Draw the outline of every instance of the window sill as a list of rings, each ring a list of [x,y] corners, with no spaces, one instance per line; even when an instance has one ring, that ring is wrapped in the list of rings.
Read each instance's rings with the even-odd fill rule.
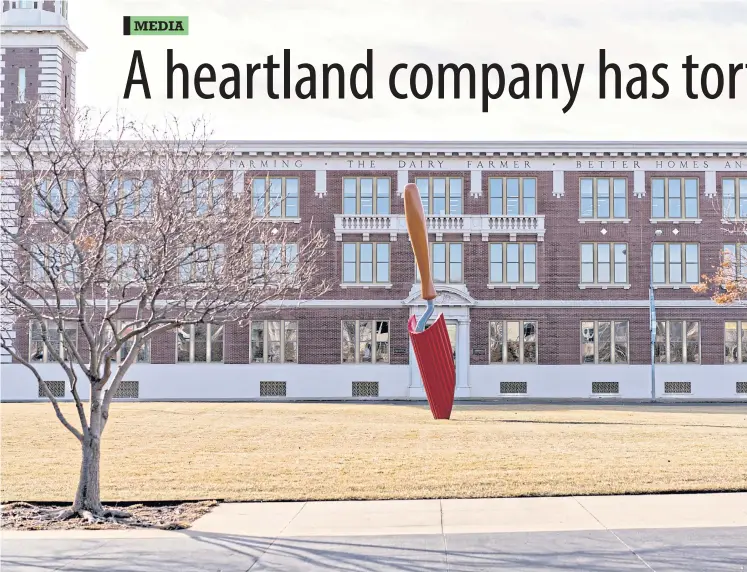
[[[650,218],[649,222],[654,224],[663,223],[673,223],[671,224],[689,223],[700,224],[703,220],[699,218],[684,218],[680,219],[660,218]]]
[[[486,285],[490,289],[509,289],[514,290],[518,288],[525,288],[538,289],[540,285],[539,283],[522,283],[514,284],[494,283],[490,283]]]
[[[604,290],[609,289],[630,289],[631,285],[630,283],[622,284],[609,284],[587,283],[579,283],[579,289],[600,289]]]
[[[578,222],[582,224],[589,223],[600,223],[604,224],[611,223],[621,223],[626,224],[630,223],[631,219],[627,218],[611,218],[607,219],[597,218],[579,218]]]
[[[391,289],[393,285],[392,283],[373,283],[369,284],[355,283],[341,283],[339,287],[344,289],[351,288],[361,288],[365,289],[374,288],[380,288]]]
[[[539,364],[533,362],[506,362],[508,363],[500,362],[489,362],[487,366],[503,367],[510,366],[508,367],[529,366],[535,366]]]
[[[736,217],[721,218],[721,223],[724,224],[729,224],[742,223],[746,221],[747,221],[747,217],[738,217],[734,216]]]
[[[274,222],[297,223],[301,223],[301,217],[277,217],[266,216],[258,218],[261,222],[276,223]]]
[[[688,284],[684,283],[682,284],[654,284],[653,286],[654,290],[661,289],[672,289],[676,290],[681,289],[689,289],[698,284],[696,283]]]

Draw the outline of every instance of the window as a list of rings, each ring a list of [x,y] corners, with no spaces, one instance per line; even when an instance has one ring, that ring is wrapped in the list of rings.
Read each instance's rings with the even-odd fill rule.
[[[215,279],[221,274],[225,258],[224,253],[224,247],[221,243],[212,245],[195,245],[183,253],[183,257],[179,265],[179,281],[184,284],[195,283],[203,283],[210,279]]]
[[[253,246],[253,265],[255,269],[255,279],[260,279],[264,278],[273,281],[278,281],[284,276],[291,276],[296,272],[298,261],[298,245],[294,243],[280,244],[263,244],[255,243]]]
[[[747,244],[732,243],[724,245],[722,255],[722,263],[726,264],[726,273],[727,277],[733,280],[740,278],[747,279]]]
[[[489,326],[489,363],[506,363],[537,364],[537,321],[490,321]]]
[[[29,9],[36,8],[38,3],[32,0],[19,0],[18,5],[19,9]]]
[[[656,326],[655,344],[654,348],[655,354],[655,362],[660,363],[676,364],[687,363],[700,363],[700,345],[699,322],[684,320],[671,320],[669,321],[657,321]]]
[[[463,178],[435,177],[429,178],[416,178],[415,182],[418,188],[423,206],[426,215],[461,215],[463,212],[463,195]]]
[[[581,285],[607,285],[611,284],[628,285],[627,243],[581,243]]]
[[[614,364],[629,363],[629,323],[625,321],[583,321],[581,325],[581,363]]]
[[[697,284],[699,280],[699,245],[695,243],[654,243],[653,248],[653,284],[677,285],[684,284]]]
[[[437,243],[429,243],[432,279],[434,283],[452,283],[459,284],[463,282],[463,243]],[[420,283],[420,277],[419,270],[416,265],[416,281]]]
[[[33,282],[41,283],[46,282],[54,285],[58,288],[75,285],[79,278],[78,271],[79,266],[73,245],[53,243],[47,244],[40,243],[32,245],[29,249],[30,259],[30,277]]]
[[[153,190],[153,181],[149,179],[140,180],[129,178],[117,178],[110,182],[107,204],[107,211],[110,216],[128,219],[151,216],[152,212]]]
[[[739,219],[743,220],[747,219],[747,178],[726,178],[722,180],[723,200],[723,217],[726,219]]]
[[[519,178],[511,177],[507,178],[489,177],[490,215],[494,216],[509,215],[536,215],[536,188],[537,184],[535,178]]]
[[[176,337],[177,341],[177,361],[193,363],[218,363],[223,362],[224,326],[215,324],[195,324],[183,326],[177,329]]]
[[[223,209],[225,197],[225,179],[221,178],[209,179],[211,178],[190,177],[183,182],[183,191],[187,196],[187,206],[194,209],[195,216],[204,216],[210,212],[219,212]]]
[[[623,219],[627,217],[627,178],[598,178],[580,178],[580,218],[585,219]]]
[[[27,83],[26,74],[26,68],[18,68],[18,74],[17,97],[17,103],[24,103],[26,100],[26,87]]]
[[[536,284],[537,280],[536,265],[536,243],[490,243],[490,284]]]
[[[254,179],[252,183],[252,198],[254,210],[258,217],[267,216],[275,218],[299,218],[299,193],[300,179],[284,177],[267,177]]]
[[[343,178],[343,214],[386,215],[390,214],[390,178],[359,177],[357,178]]]
[[[390,346],[389,329],[389,321],[377,320],[344,320],[342,324],[341,359],[343,363],[389,363]]]
[[[725,325],[724,350],[724,358],[726,364],[732,364],[747,363],[747,321],[727,321]]]
[[[105,257],[106,279],[121,284],[127,284],[135,281],[137,275],[136,271],[138,264],[138,250],[136,245],[123,243],[105,245]]]
[[[343,284],[388,284],[390,280],[390,243],[370,243],[343,243]]]
[[[74,180],[73,179],[60,181],[61,182],[44,180],[40,182],[34,193],[33,202],[34,216],[41,218],[55,218],[59,216],[74,217],[78,215],[79,199],[79,184]]]
[[[64,77],[64,91],[63,108],[67,108],[68,94],[68,77],[66,74]]]
[[[653,178],[652,183],[652,219],[697,219],[699,215],[699,206],[698,196],[699,182],[697,178]]]
[[[144,344],[140,346],[135,359],[135,362],[140,363],[150,363],[150,351],[151,341],[149,338]],[[126,358],[130,350],[134,344],[134,338],[131,338],[123,342],[117,355],[117,362],[120,363]],[[121,338],[125,336],[130,332],[135,329],[135,325],[131,322],[127,321],[120,321],[118,336]]]
[[[251,361],[258,363],[298,363],[298,321],[269,320],[267,321],[252,321],[251,326]]]
[[[44,363],[57,361],[55,356],[48,346],[51,346],[61,359],[68,359],[66,352],[66,347],[68,343],[73,347],[77,347],[77,325],[73,322],[63,322],[63,330],[61,332],[57,323],[50,321],[45,322],[46,329],[47,343],[44,340],[44,334],[42,324],[36,321],[31,321],[30,328],[29,361],[32,363]]]

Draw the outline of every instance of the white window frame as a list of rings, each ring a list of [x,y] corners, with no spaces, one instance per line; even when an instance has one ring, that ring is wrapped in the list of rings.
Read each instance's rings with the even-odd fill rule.
[[[392,285],[391,280],[391,244],[387,242],[344,242],[342,245],[342,270],[341,283],[342,287],[357,286],[382,286],[389,287]],[[372,269],[371,271],[372,281],[368,282],[361,281],[361,268],[363,264],[371,264]],[[346,267],[355,264],[355,281],[346,280]],[[361,251],[371,249],[371,262],[362,262],[361,257]],[[386,265],[386,279],[379,278],[383,269],[382,265]],[[354,245],[354,259],[350,261],[350,256]],[[384,252],[386,252],[386,260],[380,260]]]
[[[118,177],[109,182],[107,198],[107,211],[110,217],[116,217],[120,220],[131,220],[152,217],[153,209],[154,181],[150,177],[140,180],[133,177]],[[127,212],[131,208],[132,212]]]
[[[373,319],[351,320],[341,320],[340,345],[340,359],[342,364],[391,364],[391,345],[392,341],[391,334],[391,321],[386,319],[371,318]],[[360,330],[361,323],[367,323],[371,324],[372,345],[371,357],[370,361],[364,361],[365,356],[361,357],[361,347]],[[355,340],[353,341],[355,349],[355,357],[354,361],[345,361],[344,347],[345,341],[344,335],[345,329],[345,323],[355,323]],[[387,343],[387,353],[386,360],[378,360],[376,355],[377,353],[376,348],[379,325],[386,322],[387,334],[388,338]]]
[[[436,284],[464,284],[465,277],[464,272],[464,244],[460,242],[430,242],[429,245],[430,264],[432,281]],[[445,272],[445,280],[440,280],[436,278],[435,267],[436,264],[443,264]],[[444,262],[436,262],[435,257],[436,251],[441,249],[444,246],[445,257]],[[452,280],[452,265],[459,265],[459,269],[461,280]],[[452,262],[452,247],[457,247],[460,251],[460,262]],[[420,283],[420,274],[416,263],[415,268],[416,278],[415,276],[416,283]]]
[[[286,266],[288,276],[293,276],[297,270],[299,256],[297,243],[252,243],[252,264],[256,273],[255,278],[260,278],[265,274],[272,279],[272,274],[277,271],[278,267]],[[272,280],[276,282],[279,280]]]
[[[488,177],[489,216],[537,216],[538,184],[536,177],[508,177]],[[509,212],[509,188],[515,185],[518,195],[510,197],[517,200],[517,212]],[[528,203],[532,208],[526,209]]]
[[[697,365],[701,363],[702,359],[702,332],[700,320],[689,320],[672,319],[668,320],[657,320],[655,348],[660,344],[665,344],[666,351],[665,354],[665,361],[656,359],[655,363],[660,364],[668,364]],[[683,337],[682,343],[683,361],[673,362],[671,358],[671,324],[678,323],[682,325]],[[687,326],[691,323],[696,323],[698,327],[697,353],[698,357],[698,361],[687,361]],[[663,342],[658,340],[660,324],[664,324],[665,333]]]
[[[721,259],[729,276],[733,280],[740,279],[747,279],[747,243],[725,243],[721,253]]]
[[[722,218],[729,221],[740,220],[747,220],[747,177],[724,177],[721,182],[722,184]],[[733,214],[730,213],[729,210],[733,210]]]
[[[26,68],[18,68],[17,100],[16,103],[25,103],[26,99],[27,76],[26,72]]]
[[[191,284],[205,284],[206,281],[198,279],[203,275],[200,265],[205,265],[204,274],[207,279],[214,279],[222,272],[225,265],[226,258],[225,251],[225,245],[221,243],[216,243],[208,247],[204,247],[200,245],[195,245],[200,251],[199,260],[190,254],[196,250],[193,248],[182,251],[181,255],[183,259],[177,269],[177,277],[178,283],[189,286]],[[189,273],[188,277],[185,275]]]
[[[462,216],[464,213],[464,180],[462,177],[442,176],[430,176],[428,177],[415,177],[415,183],[418,188],[424,211],[427,216]],[[443,212],[434,212],[434,202],[442,197],[436,197],[436,181],[440,182],[443,181],[444,187],[444,207]],[[452,195],[458,196],[458,209],[454,209],[452,205]],[[458,189],[452,190],[452,185],[458,186]],[[456,210],[460,212],[451,212]]]
[[[726,320],[724,324],[724,363],[727,365],[742,365],[747,364],[747,320]],[[735,346],[733,350],[734,361],[729,361],[727,358],[730,352],[727,343],[726,333],[729,329],[730,324],[734,324],[734,331],[737,339],[733,342]]]
[[[216,324],[210,323],[192,324],[179,327],[175,333],[176,345],[175,351],[176,357],[176,363],[225,363],[225,329],[224,324]],[[195,361],[195,329],[199,327],[206,327],[206,357],[205,361]],[[189,336],[189,360],[179,360],[179,332],[183,330],[188,330]],[[219,361],[212,360],[213,339],[214,329],[220,330],[222,352],[222,359]]]
[[[384,177],[358,176],[360,177],[343,177],[342,213],[346,215],[381,216],[389,216],[391,213],[391,177]],[[362,205],[365,198],[370,198],[371,202],[371,212],[362,212]],[[363,193],[364,185],[367,186],[369,181],[371,185],[371,195],[364,197]],[[352,211],[348,208],[352,198],[355,202],[355,207]],[[380,186],[386,188],[386,193],[381,192]]]
[[[28,334],[29,343],[28,350],[29,363],[57,363],[57,361],[49,355],[49,349],[47,345],[41,337],[42,332],[41,325],[35,320],[30,320],[28,324],[29,329]],[[77,323],[72,320],[63,320],[63,328],[67,331],[73,330],[75,332],[74,337],[74,344],[77,348],[78,340],[78,332]],[[32,359],[32,350],[36,341],[42,344],[42,361],[36,361]],[[60,333],[58,352],[62,359],[67,359],[65,345],[63,342],[63,337]],[[52,320],[45,320],[48,331],[59,331],[57,324]],[[39,327],[39,340],[34,340],[34,326],[36,323]]]
[[[253,179],[251,185],[251,204],[256,216],[277,219],[300,220],[300,210],[301,180],[298,176],[268,176]],[[288,181],[295,181],[295,191],[292,187],[289,194]],[[291,199],[295,199],[295,209],[287,209],[291,198],[290,204],[294,204]],[[280,193],[276,194],[276,187],[278,180],[280,184]],[[261,200],[257,199],[261,190]],[[290,215],[287,210],[291,210]]]
[[[151,363],[151,339],[149,338],[139,349],[134,362],[132,363]],[[131,346],[134,342],[131,340],[122,345],[116,355],[115,361],[119,364],[123,362]],[[135,329],[132,322],[128,320],[121,320],[117,322],[118,331],[117,333],[119,337],[125,336],[124,328]]]
[[[526,287],[539,288],[539,283],[537,270],[538,266],[537,255],[538,250],[537,243],[529,242],[493,242],[488,245],[489,263],[489,279],[488,288],[505,287],[515,288],[520,287]],[[518,264],[519,281],[508,281],[509,253],[514,251],[518,253],[518,261],[510,264]],[[494,274],[493,269],[500,265],[501,271],[501,280],[494,280]],[[534,281],[526,281],[527,271],[534,266]],[[528,251],[534,251],[534,262],[527,262]],[[495,260],[496,255],[500,252],[500,261]]]
[[[55,243],[37,243],[31,246],[36,250],[32,253],[42,259],[46,263],[46,267],[49,267],[49,263],[55,259],[57,254],[61,254],[63,246],[65,259],[62,263],[64,267],[64,274],[58,270],[54,274],[58,288],[67,287],[71,285],[76,285],[80,277],[78,273],[79,268],[75,253],[73,244],[69,244],[63,245]],[[52,282],[45,271],[43,266],[39,265],[35,259],[29,256],[29,275],[31,282],[36,284],[47,283],[51,286]]]
[[[666,221],[689,222],[701,223],[700,214],[700,181],[697,177],[685,176],[683,177],[653,177],[651,180],[651,217],[650,222]],[[688,199],[692,200],[693,197],[687,197],[687,185],[688,181],[695,181],[695,194],[696,212],[695,216],[687,216],[687,209]],[[664,211],[662,216],[656,215],[654,211],[654,200],[660,197],[654,196],[658,191],[658,183],[663,181],[663,191]],[[671,202],[673,198],[679,201],[681,216],[672,216],[671,212]],[[680,186],[679,195],[670,196],[670,186],[675,181],[679,181]]]
[[[629,263],[629,248],[627,243],[617,242],[581,242],[579,249],[580,269],[579,284],[579,288],[583,289],[588,288],[630,288]],[[605,264],[609,265],[609,281],[604,281],[600,280],[600,267]],[[593,268],[593,281],[584,281],[584,268],[590,266]],[[617,281],[617,268],[624,265],[625,271],[625,281]],[[584,254],[590,245],[592,248],[592,260],[588,261],[584,259]],[[609,254],[609,259],[605,262],[600,260],[600,254],[606,249]],[[625,252],[620,255],[618,247],[622,247]],[[625,259],[621,261],[618,259],[621,255]]]
[[[65,209],[64,218],[73,218],[77,216],[80,208],[80,184],[75,178],[67,178],[61,181],[63,189],[59,186],[57,180],[43,179],[39,182],[39,189],[33,188],[32,209],[33,217],[38,220],[47,220],[51,217],[57,216],[47,207],[46,202],[40,197],[44,195],[56,210],[61,210],[63,206],[63,198]]]
[[[655,258],[652,262],[652,271],[654,271],[652,278],[654,288],[669,287],[677,288],[691,286],[699,283],[700,279],[700,244],[690,242],[686,243],[672,242],[655,242],[652,247],[652,251],[651,256]],[[692,264],[696,264],[695,275],[695,280],[687,281],[687,267]],[[672,272],[677,265],[680,266],[682,280],[678,282],[671,280]],[[665,282],[655,281],[657,267],[663,266],[664,270]],[[687,259],[688,246],[696,246],[696,257],[695,261]],[[655,254],[660,248],[664,248],[664,262],[657,262]],[[677,251],[677,246],[680,246],[679,261],[672,261],[672,253]]]
[[[628,197],[628,179],[625,177],[581,177],[579,180],[579,222],[600,221],[608,221],[629,222]],[[600,207],[601,199],[605,195],[600,195],[600,183],[605,182],[607,187],[608,216],[600,215]],[[616,214],[615,210],[616,200],[620,198],[624,199],[624,211],[622,215]],[[592,211],[590,215],[584,215],[584,207],[585,199],[591,199]],[[584,197],[585,186],[591,184],[591,197]],[[618,193],[622,189],[622,196]]]
[[[196,176],[185,177],[182,183],[182,191],[188,195],[188,205],[191,211],[192,216],[198,218],[213,213],[219,213],[223,211],[225,206],[225,202],[229,195],[224,177]]]
[[[580,324],[580,361],[581,365],[588,364],[601,365],[630,364],[630,354],[631,350],[630,339],[630,325],[629,320],[599,319],[601,320],[582,320]],[[609,324],[610,328],[610,361],[599,361],[599,339],[600,323]],[[621,362],[617,360],[616,346],[619,342],[616,338],[616,326],[624,323],[626,332],[625,346],[627,347],[626,360]],[[586,345],[593,343],[593,362],[585,359],[586,355],[585,351]],[[585,328],[587,324],[592,324],[594,334],[593,341],[589,341],[585,333]]]
[[[257,320],[250,323],[250,363],[278,364],[283,364],[288,363],[295,364],[299,363],[299,325],[297,320]],[[269,330],[268,323],[278,323],[280,334],[280,357],[279,361],[268,361],[269,351]],[[254,327],[258,324],[262,324],[262,345],[263,355],[262,360],[254,359]],[[296,332],[295,347],[295,361],[287,361],[286,352],[287,336],[288,330],[293,330]]]
[[[509,319],[507,320],[490,320],[488,324],[488,362],[492,365],[538,365],[539,359],[538,320],[533,320]],[[510,323],[519,325],[519,361],[507,361],[508,355],[508,342],[506,332]],[[534,357],[534,361],[526,361],[525,352],[525,333],[527,324],[533,324],[534,328],[534,342],[535,348]],[[493,361],[493,354],[492,349],[494,345],[495,324],[501,324],[501,361]]]

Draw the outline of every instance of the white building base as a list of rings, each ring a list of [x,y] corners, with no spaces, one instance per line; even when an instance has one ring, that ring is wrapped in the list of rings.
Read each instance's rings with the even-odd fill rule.
[[[260,381],[285,381],[286,400],[353,400],[353,382],[378,382],[378,395],[369,396],[387,400],[426,399],[425,392],[419,378],[414,378],[411,365],[366,365],[224,364],[135,364],[129,370],[126,380],[138,381],[137,400],[241,400],[260,399]],[[468,384],[457,387],[456,399],[494,399],[499,398],[596,400],[601,399],[650,400],[650,368],[644,365],[622,366],[567,365],[563,366],[494,365],[476,366],[466,367]],[[729,401],[747,401],[747,368],[742,366],[710,365],[662,365],[656,367],[657,379],[656,396],[658,400]],[[16,364],[3,364],[0,373],[0,400],[5,401],[46,401],[45,397],[40,398],[37,383],[26,367]],[[37,366],[45,380],[63,380],[62,370],[53,363]],[[78,388],[83,399],[89,398],[88,383],[82,378]],[[66,383],[64,399],[72,398]]]

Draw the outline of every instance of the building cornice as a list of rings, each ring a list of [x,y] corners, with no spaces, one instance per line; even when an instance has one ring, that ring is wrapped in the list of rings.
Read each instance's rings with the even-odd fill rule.
[[[75,35],[69,27],[64,25],[35,25],[31,26],[3,25],[0,31],[3,36],[43,34],[45,33],[58,34],[63,37],[66,41],[70,43],[77,52],[85,52],[88,48],[77,35]]]

